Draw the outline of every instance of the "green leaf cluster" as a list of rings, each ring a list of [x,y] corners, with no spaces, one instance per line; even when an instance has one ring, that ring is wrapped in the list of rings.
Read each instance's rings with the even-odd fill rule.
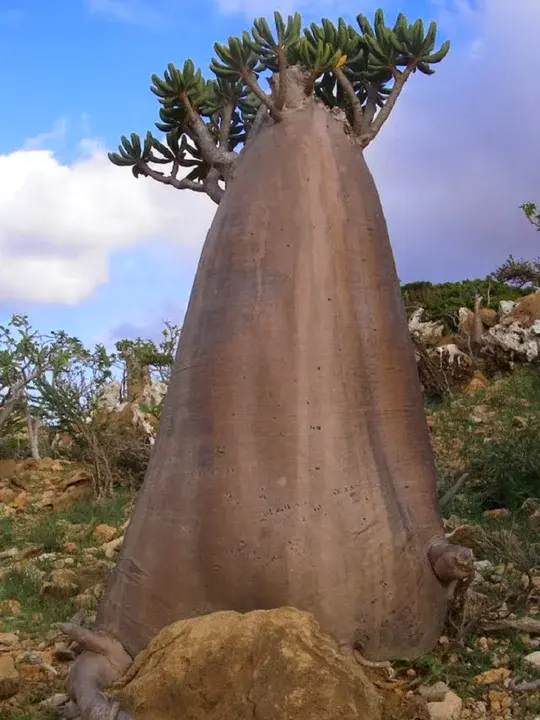
[[[279,12],[274,12],[274,29],[265,18],[256,18],[250,31],[245,31],[238,37],[230,36],[226,43],[214,43],[215,57],[211,60],[210,69],[216,77],[207,80],[190,59],[186,60],[181,69],[170,62],[162,77],[153,73],[151,90],[158,98],[160,105],[157,129],[165,135],[163,143],[148,132],[143,142],[134,132],[130,137],[122,136],[118,152],[109,153],[109,159],[116,165],[132,167],[135,176],[141,175],[148,164],[172,164],[175,172],[181,167],[192,167],[190,179],[203,180],[209,169],[198,151],[198,139],[194,122],[201,119],[217,146],[221,137],[226,136],[227,151],[233,151],[245,141],[265,93],[259,83],[264,72],[276,73],[291,65],[301,66],[311,78],[312,89],[330,107],[339,106],[347,110],[350,104],[336,80],[335,72],[341,68],[362,105],[369,102],[382,108],[392,90],[386,85],[397,78],[402,68],[431,75],[434,71],[432,66],[443,60],[451,46],[448,40],[436,49],[437,25],[432,21],[426,31],[421,18],[410,24],[401,12],[392,28],[386,25],[383,11],[379,9],[375,14],[373,27],[364,14],[357,15],[357,28],[339,17],[337,25],[326,19],[303,28],[300,14],[296,13],[285,20]],[[224,123],[228,125],[227,132],[223,132]]]

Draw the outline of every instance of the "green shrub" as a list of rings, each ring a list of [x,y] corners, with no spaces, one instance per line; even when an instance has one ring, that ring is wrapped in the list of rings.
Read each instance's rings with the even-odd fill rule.
[[[487,411],[493,413],[493,420],[486,427],[474,432],[470,422],[463,430],[464,444],[461,451],[463,462],[473,481],[473,493],[483,509],[502,507],[517,509],[526,498],[540,498],[540,371],[533,367],[520,367],[490,390],[481,401]],[[474,407],[473,397],[470,406]]]
[[[478,279],[436,284],[426,281],[422,281],[405,284],[401,287],[403,298],[409,313],[420,306],[425,309],[424,320],[436,320],[443,323],[447,332],[453,332],[457,330],[458,312],[461,307],[474,308],[475,298],[478,294],[484,298],[483,307],[490,308],[497,310],[501,300],[512,300],[530,293],[532,289],[522,288],[517,288],[509,284],[503,283],[488,279]]]

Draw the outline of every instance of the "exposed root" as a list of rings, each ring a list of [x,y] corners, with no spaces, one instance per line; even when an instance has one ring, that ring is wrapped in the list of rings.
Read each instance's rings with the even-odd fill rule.
[[[468,548],[450,543],[445,537],[438,539],[431,543],[428,552],[428,557],[433,570],[438,579],[444,584],[447,585],[457,580],[464,580],[470,577],[474,573],[473,556],[472,551]]]
[[[487,620],[481,624],[483,629],[488,632],[500,630],[512,630],[525,633],[540,635],[540,620],[535,618],[527,617],[521,618],[505,618],[498,620]]]
[[[378,668],[391,669],[392,665],[390,661],[371,661],[362,656],[362,654],[355,648],[353,652],[354,657],[359,664],[365,667],[374,668]]]
[[[511,690],[521,692],[531,691],[535,691],[540,689],[540,679],[537,680],[519,683],[515,681],[511,681],[508,687]]]
[[[130,715],[121,709],[117,702],[112,702],[100,691],[119,679],[131,665],[132,659],[116,639],[103,633],[88,630],[72,623],[65,623],[62,628],[69,638],[80,645],[83,651],[70,669],[67,686],[68,693],[73,702],[67,704],[64,710],[64,717],[74,720],[79,716],[83,720],[132,720]]]

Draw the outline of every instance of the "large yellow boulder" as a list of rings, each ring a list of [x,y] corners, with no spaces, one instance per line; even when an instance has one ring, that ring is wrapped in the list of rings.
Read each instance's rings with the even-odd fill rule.
[[[381,698],[361,668],[352,657],[342,653],[335,642],[323,632],[312,615],[290,607],[245,613],[219,612],[175,623],[163,629],[137,657],[129,671],[112,690],[126,711],[131,712],[135,720],[267,720],[381,720]]]

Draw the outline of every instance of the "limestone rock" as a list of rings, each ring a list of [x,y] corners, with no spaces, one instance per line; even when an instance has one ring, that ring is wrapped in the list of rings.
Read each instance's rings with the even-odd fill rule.
[[[533,667],[540,670],[540,651],[536,651],[531,653],[523,658],[524,662]]]
[[[482,685],[488,685],[496,683],[500,683],[509,678],[512,672],[507,668],[492,668],[478,675],[474,678],[475,682]]]
[[[473,393],[488,387],[489,382],[482,372],[476,369],[473,374],[472,378],[468,384],[463,388],[464,392]]]
[[[20,685],[20,680],[18,671],[16,669],[14,660],[11,655],[7,654],[8,655],[0,655],[0,700],[4,700],[9,698],[16,694]]]
[[[496,311],[492,309],[487,308],[483,308],[480,310],[480,314],[482,321],[483,325],[487,327],[492,327],[497,324],[498,319],[498,315]]]
[[[516,305],[510,309],[508,316],[514,318],[526,327],[532,325],[535,321],[540,320],[540,291],[537,291],[524,297],[520,298]]]
[[[104,524],[100,524],[95,528],[94,533],[94,538],[101,543],[106,543],[111,541],[118,535],[118,531],[114,527]]]
[[[419,308],[414,311],[409,320],[408,325],[410,333],[415,336],[426,346],[434,346],[443,338],[444,327],[442,323],[430,321],[423,321],[422,319],[424,312],[424,308]]]
[[[428,702],[435,703],[442,702],[450,691],[446,683],[440,681],[430,685],[425,685],[420,687],[418,691],[421,696],[425,698]]]
[[[15,633],[5,632],[0,632],[0,649],[7,647],[10,648],[16,648],[20,643],[19,638]]]
[[[113,690],[123,706],[139,720],[176,720],[181,707],[183,720],[264,720],[335,720],[380,720],[382,700],[353,657],[344,655],[333,640],[323,632],[312,615],[292,608],[281,608],[276,610],[263,610],[242,614],[225,611],[177,622],[163,629],[137,657],[127,674]]]
[[[445,695],[444,700],[437,702],[428,702],[427,707],[431,720],[459,720],[461,713],[463,704],[462,700],[458,695],[451,691]]]
[[[72,597],[77,594],[79,587],[78,577],[74,571],[66,569],[60,570],[53,570],[48,579],[42,586],[42,594],[59,599]]]
[[[4,503],[8,504],[12,502],[15,498],[15,492],[7,487],[0,489],[0,503]]]
[[[480,555],[483,550],[483,531],[479,526],[475,526],[468,524],[462,524],[451,532],[448,538],[453,544],[461,545],[472,550],[475,555]]]
[[[124,539],[123,535],[113,540],[102,545],[101,549],[102,549],[107,559],[113,558],[116,553],[120,548]]]

